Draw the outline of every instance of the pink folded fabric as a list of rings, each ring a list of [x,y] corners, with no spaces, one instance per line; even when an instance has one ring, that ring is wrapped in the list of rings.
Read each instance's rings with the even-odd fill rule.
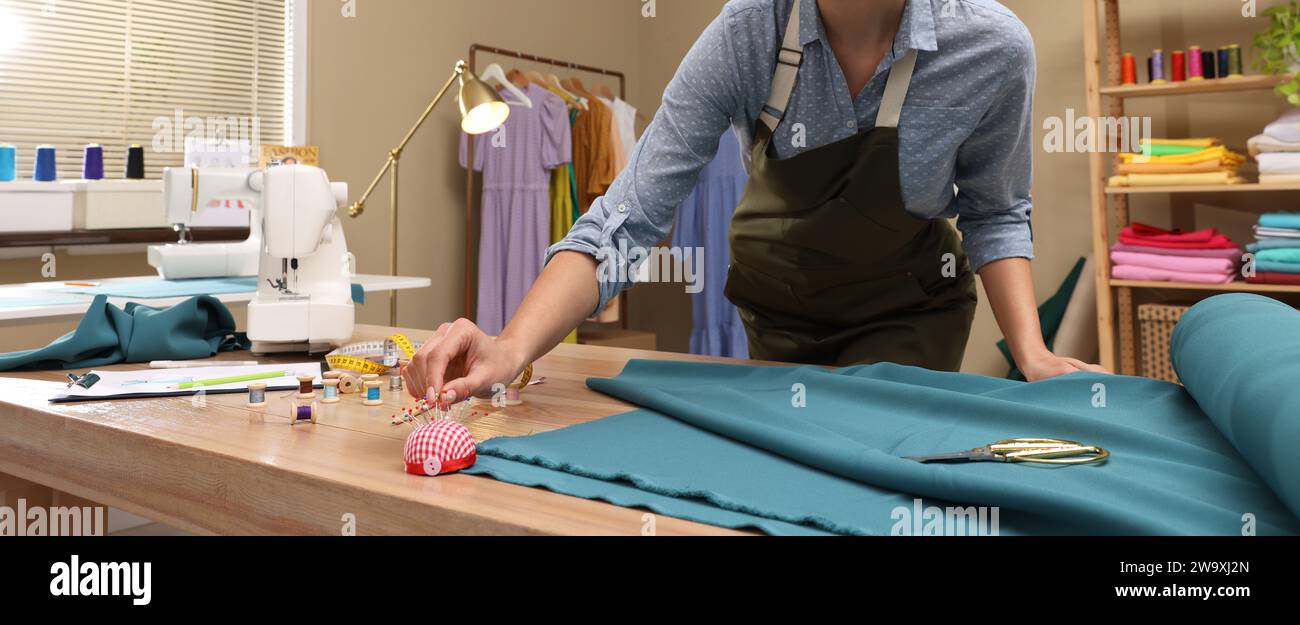
[[[1135,245],[1123,243],[1117,243],[1112,247],[1112,251],[1119,251],[1172,256],[1185,257],[1214,258],[1230,259],[1239,262],[1244,251],[1238,248],[1206,249],[1174,249]]]
[[[1175,256],[1128,252],[1124,251],[1111,251],[1112,262],[1117,265],[1129,265],[1180,272],[1197,273],[1212,273],[1216,274],[1235,273],[1238,264],[1232,260],[1220,258],[1206,258]]]
[[[1237,275],[1235,272],[1227,273],[1204,273],[1176,271],[1131,265],[1114,265],[1112,269],[1112,275],[1114,279],[1145,281],[1162,281],[1219,284],[1226,284],[1234,281]]]

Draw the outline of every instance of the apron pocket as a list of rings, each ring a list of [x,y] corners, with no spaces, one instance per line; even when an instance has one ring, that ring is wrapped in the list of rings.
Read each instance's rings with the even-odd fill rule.
[[[897,273],[842,283],[803,293],[795,293],[795,297],[802,303],[803,316],[811,322],[839,328],[849,328],[858,326],[879,318],[925,307],[931,299],[913,273],[903,271]]]

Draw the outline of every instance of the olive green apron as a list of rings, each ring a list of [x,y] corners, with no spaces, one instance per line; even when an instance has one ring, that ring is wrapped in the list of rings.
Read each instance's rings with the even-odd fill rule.
[[[731,260],[725,294],[737,306],[747,332],[751,358],[837,366],[889,362],[953,371],[959,370],[977,303],[975,281],[957,234],[945,219],[918,219],[906,212],[900,186],[898,121],[916,59],[916,50],[910,51],[892,66],[875,128],[783,160],[768,157],[769,144],[788,103],[802,58],[799,45],[799,0],[795,1],[767,108],[756,125],[748,186],[732,220],[730,231]]]

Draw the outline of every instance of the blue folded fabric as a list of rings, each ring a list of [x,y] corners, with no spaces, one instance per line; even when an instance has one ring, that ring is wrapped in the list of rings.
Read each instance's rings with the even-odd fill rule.
[[[1277,249],[1300,248],[1300,240],[1293,238],[1273,238],[1261,237],[1254,242],[1247,245],[1248,251],[1255,252],[1268,249]]]
[[[1300,274],[1300,264],[1287,262],[1282,262],[1257,259],[1255,263],[1255,268],[1257,272],[1274,273]]]
[[[1300,229],[1300,213],[1282,212],[1274,212],[1272,213],[1266,213],[1261,215],[1258,222],[1261,227],[1274,228]]]
[[[1296,534],[1300,523],[1180,386],[1147,379],[1081,373],[1032,384],[886,364],[829,370],[812,367],[765,367],[633,360],[617,378],[588,380],[590,387],[645,408],[625,414],[540,435],[492,439],[479,446],[480,460],[468,472],[727,527],[755,528],[770,533],[915,534],[917,511],[975,506],[997,509],[999,534],[1241,534],[1244,513],[1252,513],[1259,534]],[[1103,464],[1069,467],[993,463],[921,464],[900,457],[967,449],[1006,438],[1029,436],[1064,438],[1107,447],[1114,455]],[[1223,363],[1209,360],[1202,365],[1212,370]],[[803,392],[807,406],[796,407]]]
[[[94,300],[74,331],[41,348],[0,354],[0,371],[55,369],[80,369],[122,363],[133,363],[167,359],[182,360],[208,358],[220,351],[247,349],[249,345],[243,334],[235,332],[235,321],[228,308],[218,300],[207,296],[196,297],[166,309],[159,309],[131,303],[122,309],[107,303],[107,295],[98,295]]]
[[[1300,515],[1300,456],[1295,445],[1300,441],[1300,335],[1300,312],[1276,300],[1254,294],[1228,294],[1206,299],[1184,314],[1171,339],[1172,362],[1178,374],[1200,407],[1296,515]]]

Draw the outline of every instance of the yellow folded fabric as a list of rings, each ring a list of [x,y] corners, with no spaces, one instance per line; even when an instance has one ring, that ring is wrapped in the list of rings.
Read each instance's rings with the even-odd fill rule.
[[[1115,187],[1174,186],[1217,185],[1241,184],[1247,181],[1243,178],[1227,171],[1219,171],[1206,173],[1170,174],[1129,174],[1113,176],[1109,179],[1108,185]]]
[[[1300,174],[1261,174],[1259,182],[1263,185],[1274,184],[1300,184]]]
[[[1226,164],[1221,160],[1215,159],[1192,164],[1172,163],[1145,163],[1141,162],[1127,163],[1122,163],[1116,166],[1116,174],[1167,174],[1204,173],[1218,171],[1236,171],[1238,165]]]
[[[1220,145],[1220,140],[1216,138],[1188,138],[1184,139],[1145,139],[1140,141],[1138,145],[1163,145],[1174,146],[1197,147],[1202,147],[1206,148]]]
[[[1228,164],[1235,164],[1239,165],[1245,162],[1245,156],[1231,151],[1223,146],[1216,146],[1188,154],[1164,156],[1157,156],[1147,157],[1141,154],[1125,153],[1119,155],[1121,163],[1169,163],[1190,164],[1213,160],[1220,160]]]

